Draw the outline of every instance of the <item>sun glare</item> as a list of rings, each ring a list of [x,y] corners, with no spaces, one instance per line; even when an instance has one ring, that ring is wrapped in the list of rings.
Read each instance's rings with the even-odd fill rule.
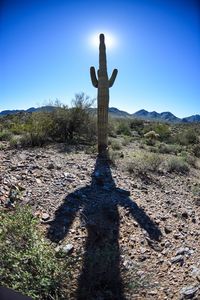
[[[112,34],[104,32],[101,32],[104,33],[105,39],[106,48],[109,49],[114,48],[116,45],[116,39]],[[90,43],[92,46],[96,48],[99,47],[99,35],[100,33],[96,33],[92,35],[91,35],[90,39]]]

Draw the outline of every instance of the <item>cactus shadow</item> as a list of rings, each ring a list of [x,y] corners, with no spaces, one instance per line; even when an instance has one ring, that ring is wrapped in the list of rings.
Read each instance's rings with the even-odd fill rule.
[[[76,299],[81,300],[103,299],[107,300],[116,299],[122,300],[125,299],[124,292],[124,286],[120,272],[121,264],[119,241],[119,233],[120,219],[118,209],[119,205],[127,209],[126,210],[137,222],[139,226],[145,230],[151,241],[159,241],[161,238],[161,231],[145,212],[145,211],[136,204],[128,195],[127,191],[117,188],[113,179],[109,165],[104,159],[97,158],[94,171],[91,177],[91,184],[75,191],[67,196],[61,206],[56,210],[54,219],[51,223],[46,236],[53,242],[58,242],[64,239],[78,214],[80,218],[80,227],[87,229],[87,238],[85,245],[83,264],[81,273],[79,277]]]

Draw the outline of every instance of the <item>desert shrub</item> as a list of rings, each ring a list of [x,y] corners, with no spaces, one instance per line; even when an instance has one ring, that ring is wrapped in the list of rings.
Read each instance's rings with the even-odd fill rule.
[[[68,107],[64,105],[59,105],[61,106],[55,106],[55,108],[52,112],[51,115],[53,124],[50,132],[50,136],[55,140],[59,142],[60,141],[66,141],[66,140],[68,136],[69,118],[69,111]]]
[[[172,157],[167,160],[167,171],[169,172],[173,172],[185,174],[189,172],[189,167],[188,163],[182,158],[180,157]]]
[[[1,143],[0,144],[0,150],[4,150],[5,149],[5,145]]]
[[[61,105],[57,100],[54,105],[51,105],[51,110],[45,111],[34,112],[30,114],[26,114],[25,117],[21,117],[21,121],[19,117],[12,118],[10,123],[11,131],[15,134],[19,134],[22,136],[19,140],[21,147],[29,147],[40,146],[53,141],[60,142],[64,142],[68,141],[69,143],[80,142],[94,144],[96,140],[96,119],[89,109],[93,102],[90,98],[83,93],[75,95],[75,99],[71,102],[73,107],[69,108],[65,105]],[[13,146],[16,144],[12,141]]]
[[[151,172],[155,172],[158,171],[162,161],[162,157],[159,155],[154,153],[142,152],[136,152],[129,162],[127,162],[127,168],[130,173],[136,173],[143,174],[149,171]]]
[[[122,147],[121,143],[117,140],[113,140],[115,139],[111,140],[111,146],[113,150],[120,150]]]
[[[159,137],[159,133],[158,135],[155,131],[150,131],[144,134],[144,135],[146,143],[146,144],[151,146],[155,145],[156,141]]]
[[[74,139],[79,139],[81,136],[89,140],[96,137],[96,122],[95,118],[91,114],[90,110],[89,109],[92,105],[94,101],[94,100],[89,98],[89,96],[88,96],[83,93],[79,94],[75,94],[75,99],[72,100],[72,107],[69,111],[69,120],[68,127],[67,132],[68,130],[68,136],[70,140]]]
[[[147,132],[154,131],[156,134],[160,135],[158,136],[160,141],[164,141],[168,142],[169,139],[171,135],[171,129],[169,125],[168,124],[153,122],[152,122],[144,126],[143,133],[144,134],[149,133]]]
[[[127,121],[124,120],[124,121],[121,120],[118,125],[117,128],[117,134],[128,136],[131,136],[131,130],[129,125]]]
[[[19,147],[21,142],[20,141],[21,137],[19,136],[14,136],[10,139],[9,144],[11,148],[18,148]]]
[[[9,141],[11,139],[12,135],[12,133],[10,131],[6,130],[2,130],[0,133],[0,141]]]
[[[168,141],[171,134],[170,126],[166,124],[160,123],[156,124],[154,124],[153,129],[159,136],[159,140],[162,141]]]
[[[193,185],[191,188],[192,194],[196,197],[200,197],[200,184],[196,184],[198,185]]]
[[[41,146],[48,142],[50,137],[53,130],[53,120],[50,112],[35,112],[30,115],[30,116],[26,123],[24,124],[23,128],[24,132],[19,140],[22,147],[30,147]]]
[[[116,160],[117,160],[123,157],[123,153],[119,151],[116,151],[112,149],[109,149],[108,154],[108,159],[110,163],[111,164],[115,166],[116,164]]]
[[[33,147],[38,146],[40,147],[44,145],[48,140],[48,136],[43,132],[33,132],[29,133],[25,133],[19,140],[19,144],[23,147]]]
[[[13,134],[18,135],[19,135],[25,132],[25,124],[21,123],[18,122],[20,121],[16,119],[16,123],[13,123],[13,121],[10,125],[10,130]]]
[[[189,128],[189,129],[183,131],[174,136],[174,140],[181,145],[183,145],[188,146],[186,145],[194,144],[198,143],[198,134],[193,128]]]
[[[63,296],[65,283],[70,278],[69,267],[69,259],[59,260],[55,257],[55,252],[53,248],[43,237],[39,231],[37,218],[33,217],[30,209],[26,207],[21,208],[17,207],[15,211],[7,212],[1,212],[0,219],[1,224],[0,245],[0,263],[1,267],[0,272],[0,277],[1,285],[8,287],[21,292],[26,295],[30,296],[34,299],[67,299]]]
[[[165,154],[163,153],[168,154],[178,154],[181,150],[181,146],[176,144],[170,144],[160,143],[158,146],[158,150],[159,152]]]
[[[196,157],[192,155],[186,151],[182,151],[180,154],[180,156],[185,162],[194,167],[196,167],[196,163],[197,161]]]
[[[196,157],[195,157],[192,155],[188,154],[186,158],[186,161],[187,163],[195,168],[197,168],[197,161]]]
[[[123,141],[122,139],[122,144],[123,146],[127,146],[132,140],[132,138],[128,136],[124,136]]]
[[[117,137],[117,123],[114,119],[109,117],[108,122],[108,134],[109,136],[114,138]]]
[[[199,158],[200,158],[200,144],[195,144],[197,145],[194,145],[192,150],[195,156]]]
[[[134,119],[130,120],[130,126],[131,130],[135,131],[139,133],[139,135],[141,135],[144,128],[144,121],[142,120],[137,119]]]
[[[96,145],[91,145],[93,146],[89,146],[85,147],[85,151],[83,151],[87,154],[97,154],[97,150],[98,152],[97,147]]]

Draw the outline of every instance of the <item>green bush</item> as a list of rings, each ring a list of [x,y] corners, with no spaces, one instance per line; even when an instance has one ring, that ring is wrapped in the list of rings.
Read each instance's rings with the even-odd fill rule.
[[[111,164],[115,166],[116,164],[116,160],[117,160],[123,157],[123,153],[119,151],[115,151],[111,149],[109,149],[108,154],[108,159]]]
[[[159,137],[159,133],[158,135],[155,131],[151,130],[153,131],[150,131],[144,134],[146,144],[150,146],[151,146],[155,145],[156,141]]]
[[[193,195],[196,197],[200,197],[200,184],[198,184],[193,186],[192,186],[191,190]]]
[[[170,144],[160,143],[158,146],[158,150],[159,152],[165,154],[163,153],[168,154],[178,154],[181,150],[181,146],[176,144]]]
[[[182,158],[178,157],[172,157],[168,159],[167,164],[167,171],[169,172],[173,172],[185,174],[189,172],[189,166],[187,162]]]
[[[127,121],[123,120],[125,121],[120,121],[117,128],[117,134],[128,136],[131,136],[131,130],[129,125]]]
[[[197,145],[194,145],[192,150],[195,156],[199,158],[200,158],[200,145],[199,144],[195,144]]]
[[[44,240],[38,228],[38,221],[32,214],[30,209],[26,207],[21,208],[17,207],[16,210],[9,212],[1,212],[0,219],[1,226],[0,239],[0,263],[1,267],[0,272],[0,279],[1,285],[8,287],[21,292],[26,295],[30,296],[34,299],[66,299],[66,294],[64,297],[64,286],[70,277],[69,270],[69,260],[58,260],[55,256],[55,252],[52,246]]]
[[[159,133],[159,140],[162,141],[168,141],[171,134],[170,126],[166,124],[161,123],[157,123],[159,124],[155,124],[153,127],[153,129],[158,135]]]
[[[123,141],[122,139],[122,144],[123,146],[127,146],[132,140],[134,138],[132,138],[128,136],[124,136]]]
[[[162,157],[159,155],[154,153],[140,152],[135,152],[133,157],[132,157],[130,161],[127,162],[127,168],[130,173],[143,174],[149,171],[151,172],[155,172],[158,171],[162,161]]]
[[[144,127],[143,132],[145,134],[149,132],[149,131],[153,131],[157,134],[159,135],[159,140],[162,141],[168,141],[171,135],[171,129],[169,125],[167,124],[162,123],[158,123],[152,122]]]
[[[19,140],[20,145],[23,147],[31,147],[40,146],[40,147],[44,145],[48,140],[48,135],[44,135],[46,134],[43,132],[31,132],[23,135]]]
[[[9,144],[11,148],[18,148],[20,146],[21,142],[21,137],[19,136],[14,136],[10,139]]]
[[[196,163],[197,161],[196,157],[192,155],[186,151],[182,151],[180,154],[181,157],[185,162],[194,167],[196,167]]]
[[[0,141],[9,141],[11,139],[12,135],[12,133],[11,132],[7,130],[4,130],[0,132]]]
[[[0,144],[0,150],[4,150],[5,149],[5,145],[1,143]]]
[[[110,117],[109,116],[108,123],[108,135],[111,137],[116,138],[117,136],[117,123],[115,119]]]
[[[130,121],[130,126],[131,130],[138,132],[139,135],[141,135],[144,128],[144,121],[142,120],[137,119],[133,119],[131,120]]]
[[[11,117],[5,120],[6,126],[10,128],[9,130],[16,134],[21,136],[19,142],[22,147],[28,147],[41,146],[52,141],[74,143],[78,142],[94,144],[96,141],[96,119],[89,108],[92,104],[93,101],[83,93],[75,95],[75,98],[72,102],[72,107],[70,108],[57,102],[50,111],[44,111],[34,112],[30,114],[21,115],[21,119],[19,116]],[[0,137],[5,138],[5,134],[1,133]],[[15,147],[15,142],[14,140],[10,143]]]
[[[113,150],[120,150],[122,147],[121,143],[117,140],[111,140],[111,146]]]
[[[175,142],[179,143],[180,145],[184,145],[186,146],[191,144],[195,144],[198,143],[198,133],[192,128],[188,128],[190,129],[185,130],[182,132],[178,134],[174,137]]]

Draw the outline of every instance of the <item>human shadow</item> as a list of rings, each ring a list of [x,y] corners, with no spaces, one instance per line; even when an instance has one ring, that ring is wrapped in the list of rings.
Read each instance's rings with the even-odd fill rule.
[[[121,300],[125,299],[120,271],[120,266],[121,262],[120,258],[119,237],[119,226],[120,219],[119,217],[118,206],[124,207],[129,214],[133,217],[140,227],[144,229],[148,235],[150,241],[159,241],[161,238],[161,231],[145,212],[145,211],[136,204],[129,196],[130,192],[116,187],[115,183],[113,179],[109,165],[104,159],[97,158],[94,170],[91,177],[91,184],[75,191],[67,196],[62,204],[55,213],[55,218],[51,223],[47,233],[48,238],[54,242],[59,242],[65,238],[78,212],[80,216],[80,224],[87,229],[87,240],[86,240],[84,257],[82,269],[78,282],[78,288],[76,298],[79,300],[90,300],[94,299],[111,300]]]

